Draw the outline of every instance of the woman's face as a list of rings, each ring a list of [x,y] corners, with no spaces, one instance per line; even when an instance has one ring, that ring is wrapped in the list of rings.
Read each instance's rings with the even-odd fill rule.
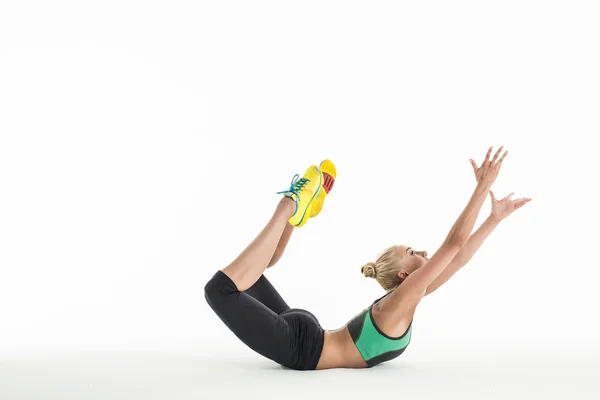
[[[399,274],[403,279],[410,274],[417,270],[426,263],[429,259],[426,251],[417,251],[412,248],[408,246],[399,245],[397,248],[398,255],[400,258],[400,266]]]

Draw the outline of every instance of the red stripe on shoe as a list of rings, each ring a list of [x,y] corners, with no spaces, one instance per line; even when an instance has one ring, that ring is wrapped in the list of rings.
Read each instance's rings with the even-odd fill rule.
[[[330,174],[323,172],[324,181],[323,186],[323,187],[328,195],[329,193],[332,188],[334,184],[335,180]]]

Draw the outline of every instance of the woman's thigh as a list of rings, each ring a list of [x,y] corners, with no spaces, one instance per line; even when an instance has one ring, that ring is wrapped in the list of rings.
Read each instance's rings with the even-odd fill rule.
[[[291,309],[278,292],[264,275],[262,275],[255,284],[244,292],[262,303],[277,314],[280,314]]]
[[[288,322],[264,304],[245,292],[239,292],[234,282],[222,271],[218,271],[205,286],[205,298],[213,310],[230,330],[244,343],[254,351],[282,365],[289,365],[295,358],[295,351],[293,347],[292,332]]]

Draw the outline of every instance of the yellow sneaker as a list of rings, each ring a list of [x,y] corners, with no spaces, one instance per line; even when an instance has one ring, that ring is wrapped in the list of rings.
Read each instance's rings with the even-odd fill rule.
[[[310,216],[312,218],[316,217],[320,212],[323,206],[325,198],[331,190],[334,184],[336,177],[336,169],[334,165],[330,160],[326,159],[327,160],[322,161],[319,167],[323,175],[323,180],[322,187],[323,189],[317,197],[313,204]]]
[[[288,190],[277,192],[279,194],[283,193],[284,195],[293,199],[296,203],[296,213],[289,219],[289,223],[294,226],[299,227],[303,226],[309,218],[314,201],[322,190],[323,175],[320,170],[316,165],[311,165],[307,170],[303,177],[299,179],[299,174],[295,175]]]

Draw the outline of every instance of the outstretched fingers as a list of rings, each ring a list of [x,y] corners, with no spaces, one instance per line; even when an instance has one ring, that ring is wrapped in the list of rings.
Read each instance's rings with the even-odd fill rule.
[[[490,148],[489,148],[484,161],[482,165],[488,165],[490,162],[490,157],[493,147],[494,146],[490,146]]]
[[[492,164],[494,164],[498,158],[500,154],[504,147],[505,146],[501,146],[497,151],[494,156],[492,160]]]
[[[502,165],[502,163],[504,159],[507,155],[508,154],[508,150],[506,150],[500,159],[499,159],[497,164],[498,166]]]
[[[470,162],[476,175],[477,175],[478,168],[474,160],[473,159],[469,159]]]
[[[516,199],[514,202],[514,208],[515,210],[520,208],[522,207],[532,199],[528,198],[519,198],[521,199]]]
[[[506,196],[503,200],[508,199],[509,199],[516,193],[512,192],[510,194]]]

